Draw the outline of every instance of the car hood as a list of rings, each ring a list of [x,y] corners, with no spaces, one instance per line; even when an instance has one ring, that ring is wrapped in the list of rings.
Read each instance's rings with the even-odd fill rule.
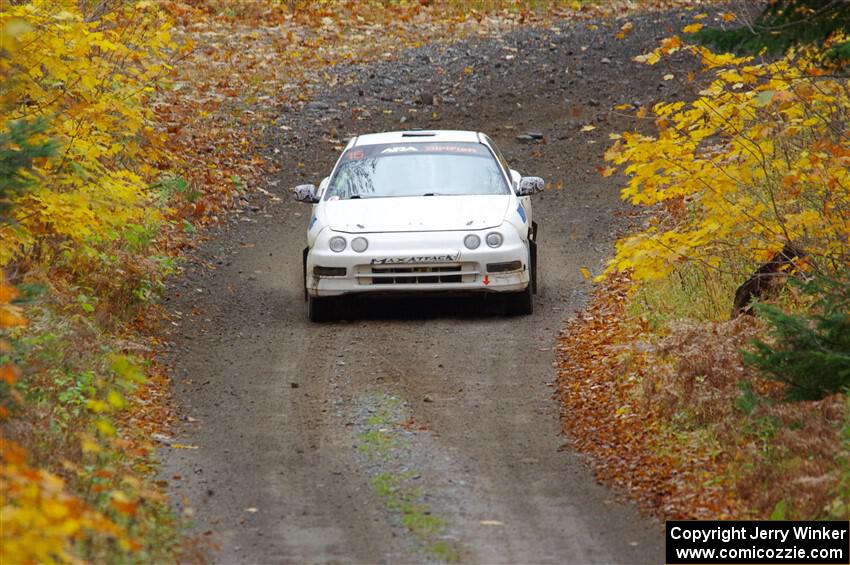
[[[431,196],[370,198],[330,201],[324,202],[324,213],[329,227],[335,231],[355,233],[468,230],[475,230],[496,227],[503,222],[511,195],[467,195],[463,196]]]

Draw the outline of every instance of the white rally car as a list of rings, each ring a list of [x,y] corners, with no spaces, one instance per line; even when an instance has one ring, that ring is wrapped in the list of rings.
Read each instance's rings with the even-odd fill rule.
[[[504,295],[507,313],[514,315],[531,314],[533,307],[532,293],[536,291],[536,225],[532,220],[531,195],[543,189],[543,179],[523,176],[508,167],[507,162],[485,134],[468,131],[412,131],[366,134],[351,139],[331,173],[319,186],[301,185],[294,190],[296,200],[313,204],[303,258],[305,291],[311,321],[334,319],[338,297],[358,293],[498,293]]]

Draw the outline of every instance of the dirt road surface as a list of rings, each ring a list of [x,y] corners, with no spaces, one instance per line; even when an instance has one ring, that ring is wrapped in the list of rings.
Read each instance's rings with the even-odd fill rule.
[[[581,308],[590,287],[579,272],[583,265],[597,273],[623,220],[614,179],[596,174],[610,132],[634,127],[632,120],[609,109],[623,102],[648,105],[679,86],[661,78],[669,69],[649,69],[630,60],[685,20],[676,14],[634,17],[635,30],[624,41],[613,38],[622,21],[593,30],[567,21],[544,31],[519,30],[499,39],[423,47],[365,67],[338,68],[339,81],[305,107],[279,107],[279,121],[268,129],[269,154],[283,169],[236,215],[203,244],[168,292],[167,303],[176,323],[169,354],[182,423],[163,453],[162,479],[168,480],[176,505],[194,510],[194,531],[217,547],[208,551],[209,561],[220,563],[386,563],[455,560],[478,563],[662,563],[662,528],[599,485],[559,431],[559,408],[552,396],[554,342],[564,320]],[[317,325],[307,322],[299,262],[310,208],[293,201],[287,189],[301,182],[319,182],[339,155],[333,140],[350,134],[410,127],[476,129],[490,133],[518,171],[544,177],[551,187],[533,203],[540,226],[540,288],[533,316],[506,319],[495,301],[423,300],[362,301],[339,323]],[[530,131],[543,134],[543,142],[516,138]]]

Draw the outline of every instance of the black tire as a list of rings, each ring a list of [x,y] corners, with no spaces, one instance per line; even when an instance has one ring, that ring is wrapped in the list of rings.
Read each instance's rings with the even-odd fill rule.
[[[524,291],[513,293],[505,296],[505,306],[506,314],[510,316],[523,316],[533,314],[533,294],[530,282]]]
[[[318,323],[332,321],[336,319],[337,304],[338,300],[332,297],[321,297],[307,296],[307,307],[308,319],[312,322]]]

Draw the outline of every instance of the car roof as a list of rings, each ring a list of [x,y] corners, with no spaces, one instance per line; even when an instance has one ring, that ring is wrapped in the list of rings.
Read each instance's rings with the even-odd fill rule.
[[[434,142],[471,142],[480,143],[482,140],[479,133],[474,131],[454,130],[409,130],[405,131],[399,131],[364,134],[353,139],[351,146],[373,145],[397,143]]]

